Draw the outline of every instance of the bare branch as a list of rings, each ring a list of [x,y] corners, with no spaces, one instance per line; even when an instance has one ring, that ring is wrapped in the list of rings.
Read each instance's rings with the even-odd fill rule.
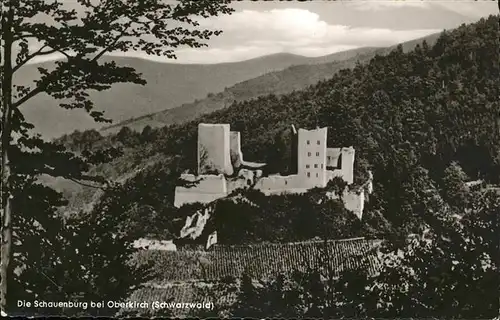
[[[43,90],[42,86],[37,86],[36,88],[31,91],[26,95],[25,96],[14,103],[13,104],[13,109],[16,109],[21,105],[30,99],[38,94],[43,91]]]
[[[95,61],[102,57],[105,53],[111,50],[118,42],[123,36],[125,33],[128,27],[127,25],[122,31],[115,39],[112,43],[105,48],[92,59],[92,61]]]

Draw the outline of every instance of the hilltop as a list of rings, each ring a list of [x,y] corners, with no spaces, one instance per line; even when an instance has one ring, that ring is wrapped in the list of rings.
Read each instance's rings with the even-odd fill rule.
[[[269,72],[261,76],[240,82],[217,93],[211,93],[202,99],[198,99],[193,102],[183,104],[173,108],[131,119],[106,127],[100,131],[104,134],[116,133],[125,126],[140,132],[145,126],[158,127],[191,120],[201,115],[225,108],[234,103],[256,98],[270,94],[280,95],[290,93],[296,90],[301,90],[320,81],[328,79],[340,70],[353,67],[358,63],[366,63],[377,55],[386,55],[396,47],[385,48],[363,48],[341,52],[318,58],[303,59],[299,62],[282,70]],[[414,49],[415,45],[425,40],[430,46],[435,42],[439,34],[433,34],[423,38],[409,41],[402,44],[403,51],[407,52]]]
[[[205,98],[209,93],[222,91],[226,87],[272,72],[279,71],[293,65],[313,64],[337,61],[349,58],[366,49],[359,49],[321,57],[313,58],[284,53],[275,54],[239,62],[214,64],[190,64],[162,63],[138,58],[126,57],[105,57],[104,61],[114,60],[119,65],[132,67],[141,74],[148,83],[144,86],[132,84],[117,84],[109,90],[102,92],[90,92],[90,96],[97,109],[104,111],[107,117],[117,123],[133,118],[174,108],[186,103]],[[69,111],[58,107],[57,101],[46,95],[38,95],[26,107],[26,118],[35,124],[38,131],[46,138],[54,138],[75,130],[100,129],[103,124],[96,123],[85,113],[80,110]],[[23,84],[29,84],[38,77],[38,67],[50,67],[54,62],[47,62],[28,65],[16,74],[16,82]]]
[[[124,155],[107,164],[96,167],[91,171],[113,179],[124,179],[122,184],[105,192],[99,199],[93,198],[93,209],[104,214],[129,214],[132,224],[150,232],[161,233],[163,237],[171,236],[175,219],[185,216],[189,210],[173,208],[174,189],[180,173],[196,168],[197,123],[229,123],[233,129],[241,132],[243,153],[248,161],[266,162],[277,173],[288,161],[289,154],[288,135],[291,123],[300,128],[329,127],[328,146],[353,146],[356,150],[355,170],[371,169],[374,175],[374,190],[363,218],[379,229],[384,220],[402,233],[413,229],[424,212],[429,193],[447,197],[445,175],[458,170],[464,170],[457,176],[483,180],[489,184],[498,184],[500,176],[500,120],[498,100],[499,65],[498,16],[492,17],[442,33],[431,47],[425,40],[406,54],[400,45],[386,55],[377,55],[367,63],[337,72],[329,78],[305,89],[280,96],[272,94],[233,104],[227,108],[198,117],[192,121],[144,131],[140,133],[123,129],[116,135],[102,136],[95,132],[73,134],[60,140],[74,151],[112,146],[123,146]],[[291,208],[301,211],[290,197],[262,198],[266,208],[280,208],[265,211],[266,219],[243,224],[240,219],[220,223],[239,239],[245,231],[247,237],[253,237],[256,229],[264,232],[260,239],[281,236]],[[82,208],[78,201],[89,204],[92,198],[74,195],[73,209]],[[241,203],[227,213],[244,212]],[[311,216],[305,212],[294,212],[295,217]]]

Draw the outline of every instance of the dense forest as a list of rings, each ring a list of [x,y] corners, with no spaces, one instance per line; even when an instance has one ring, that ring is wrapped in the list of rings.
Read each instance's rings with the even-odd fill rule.
[[[282,318],[448,318],[482,319],[498,317],[500,284],[498,269],[500,196],[498,185],[500,181],[499,46],[498,15],[443,33],[432,46],[424,42],[409,53],[399,47],[389,54],[340,72],[306,89],[281,96],[271,95],[233,104],[229,107],[186,123],[155,129],[147,127],[139,134],[125,127],[115,135],[104,137],[96,131],[76,132],[57,141],[83,157],[78,158],[55,144],[23,136],[30,127],[17,113],[15,127],[22,135],[10,152],[13,172],[12,205],[17,213],[14,217],[12,276],[9,285],[9,303],[14,308],[17,301],[43,297],[52,301],[101,301],[105,299],[125,300],[136,287],[151,280],[149,273],[153,267],[129,265],[133,240],[140,236],[175,237],[188,214],[199,208],[196,204],[177,209],[173,207],[173,192],[180,173],[196,167],[196,129],[199,122],[223,122],[242,132],[243,152],[248,160],[269,162],[269,172],[286,172],[290,148],[288,138],[290,125],[306,128],[328,126],[330,146],[353,146],[357,149],[356,183],[362,182],[368,169],[374,173],[374,188],[361,221],[357,220],[336,201],[324,201],[323,190],[311,190],[308,194],[266,197],[254,191],[239,191],[234,197],[217,201],[211,227],[218,229],[220,243],[284,242],[314,238],[341,238],[361,235],[385,240],[378,254],[382,265],[377,275],[370,275],[364,269],[345,272],[339,278],[333,277],[327,264],[309,270],[263,279],[256,287],[248,277],[227,280],[219,289],[236,293],[236,303],[225,310],[216,310],[198,317],[217,316],[219,311],[235,317]],[[56,192],[35,180],[48,169],[49,173],[95,184],[81,187],[84,193],[65,189],[70,205]],[[83,315],[78,309],[50,310],[23,309],[19,314],[35,313],[46,315],[59,311],[69,316]],[[83,314],[94,316],[113,315],[116,310],[94,309]],[[53,214],[56,207],[69,214],[64,220]],[[83,180],[84,175],[100,175],[105,179]],[[41,153],[25,151],[22,147],[43,149]],[[204,5],[217,6],[217,2],[207,1]],[[84,214],[70,214],[84,209],[89,210]],[[66,76],[73,80],[75,73],[68,72]],[[219,294],[216,287],[209,294]],[[61,85],[66,77],[58,77]]]
[[[442,197],[431,194],[426,197],[425,210],[419,213],[425,218],[425,229],[402,239],[383,242],[378,255],[381,265],[378,273],[372,274],[362,266],[337,275],[328,262],[336,258],[325,249],[317,252],[318,259],[322,259],[319,265],[308,270],[283,273],[255,282],[251,276],[246,274],[239,278],[239,283],[233,278],[222,281],[205,294],[213,300],[236,295],[232,303],[220,304],[213,310],[192,315],[200,317],[223,317],[346,319],[377,318],[392,319],[396,318],[457,319],[491,319],[499,315],[500,307],[500,285],[498,253],[500,249],[498,240],[500,205],[500,196],[496,192],[470,191],[464,198],[469,204],[459,209],[450,205]]]
[[[142,131],[146,126],[157,127],[194,120],[202,115],[223,109],[235,102],[240,102],[271,94],[280,95],[287,94],[297,90],[301,90],[320,81],[329,79],[340,70],[354,67],[358,63],[367,64],[375,55],[388,55],[396,46],[379,48],[365,47],[344,51],[313,59],[308,62],[297,63],[283,70],[266,73],[258,77],[237,83],[217,93],[209,93],[204,99],[197,99],[191,103],[186,103],[174,108],[143,116],[114,124],[101,130],[104,135],[118,132],[121,128],[126,126],[133,130]],[[429,44],[434,44],[438,37],[439,33],[429,35],[421,39],[410,40],[401,44],[404,52],[412,51],[424,38]]]
[[[78,153],[112,146],[122,148],[123,154],[107,164],[94,167],[90,172],[125,181],[106,190],[97,201],[92,199],[90,190],[85,201],[93,201],[93,209],[110,215],[127,212],[130,220],[122,222],[142,235],[149,234],[169,238],[177,227],[176,222],[191,210],[173,208],[173,192],[180,172],[196,169],[197,123],[229,123],[232,129],[241,132],[243,152],[248,161],[267,162],[273,172],[286,172],[289,154],[288,130],[291,124],[304,128],[328,126],[328,146],[355,146],[357,175],[360,180],[368,168],[374,173],[374,192],[365,210],[365,219],[382,230],[406,234],[419,228],[424,196],[434,191],[459,206],[456,189],[467,189],[465,181],[482,179],[483,187],[500,183],[500,147],[499,68],[498,15],[442,33],[434,46],[429,46],[425,41],[406,54],[399,46],[387,56],[376,56],[368,64],[341,71],[328,80],[320,82],[304,90],[281,96],[272,95],[234,104],[227,108],[186,123],[155,129],[147,127],[139,134],[125,127],[115,135],[104,137],[93,131],[64,136],[58,141]],[[285,210],[273,210],[244,225],[255,230],[273,229],[276,238],[266,238],[264,233],[244,241],[268,241],[288,239],[284,231],[292,219],[279,217],[294,208],[309,216],[311,207],[296,204],[308,202],[307,195],[301,200],[297,197],[272,197],[275,209],[282,202]],[[228,230],[240,223],[221,213],[220,226]]]

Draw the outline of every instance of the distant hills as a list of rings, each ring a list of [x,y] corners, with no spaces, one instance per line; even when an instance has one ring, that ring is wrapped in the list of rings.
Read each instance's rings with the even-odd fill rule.
[[[294,65],[310,65],[328,63],[350,59],[360,53],[372,50],[368,48],[352,50],[321,57],[314,58],[284,53],[275,54],[239,62],[215,64],[189,64],[161,63],[137,58],[121,57],[107,57],[106,59],[115,61],[120,65],[134,67],[148,83],[144,86],[132,84],[118,84],[108,91],[102,92],[90,92],[91,98],[99,110],[105,111],[105,115],[116,123],[150,114],[154,114],[200,100],[209,103],[212,99],[206,96],[211,93],[224,92],[225,88],[263,75],[268,73],[277,72]],[[24,111],[27,119],[32,122],[43,136],[51,138],[78,130],[96,129],[101,128],[102,124],[96,123],[85,113],[80,110],[67,110],[57,107],[57,101],[46,95],[39,95],[29,102]],[[29,84],[38,77],[38,67],[49,67],[54,62],[46,62],[27,66],[17,73],[16,81],[21,84]],[[219,108],[219,103],[214,106],[205,107],[201,104],[197,113]],[[183,113],[179,112],[177,116],[164,123],[183,120]],[[160,120],[156,125],[161,125],[164,120]],[[193,107],[186,107],[187,111]],[[253,97],[253,92],[248,95]],[[244,86],[241,90],[245,91]]]
[[[450,177],[465,176],[464,180],[484,180],[486,184],[495,185],[499,183],[500,171],[498,112],[498,76],[500,71],[498,63],[498,16],[491,16],[473,24],[463,25],[451,31],[399,46],[386,55],[388,49],[376,51],[382,54],[352,69],[345,69],[330,75],[329,79],[281,96],[269,95],[232,104],[227,108],[199,116],[191,121],[141,132],[123,130],[117,135],[100,136],[92,132],[72,134],[60,140],[71,150],[98,150],[105,146],[123,147],[123,156],[114,158],[111,162],[93,167],[90,174],[98,174],[118,183],[117,187],[98,192],[88,187],[64,185],[54,180],[51,185],[70,197],[66,212],[76,212],[83,208],[107,215],[126,214],[129,218],[124,223],[139,229],[144,237],[154,234],[166,239],[179,230],[176,220],[195,208],[176,209],[173,205],[176,186],[180,173],[197,169],[197,124],[202,123],[227,123],[242,135],[242,151],[248,161],[265,162],[267,173],[286,172],[291,153],[289,137],[291,123],[300,128],[328,127],[328,146],[353,146],[356,150],[355,183],[364,181],[369,169],[374,175],[374,189],[363,215],[363,224],[370,230],[396,232],[403,236],[419,227],[430,211],[444,205],[441,189],[449,184],[448,179],[450,164],[458,163],[464,175],[452,171]],[[283,221],[312,225],[311,212],[333,212],[337,210],[326,206],[313,210],[285,197],[277,196],[264,203],[270,204],[255,215],[244,203],[221,205],[221,214],[215,214],[219,239],[240,239],[246,233],[256,242],[274,242],[289,229]],[[290,89],[294,83],[303,83],[315,74],[312,70],[322,70],[317,64],[304,67],[292,67],[276,74],[286,80]],[[278,85],[284,82],[271,80],[259,87],[259,82],[247,81],[232,88],[255,88],[253,92],[265,93],[269,85]],[[445,187],[451,197],[448,203],[457,206],[457,212],[464,211],[455,188]],[[333,214],[334,219],[336,226],[344,222],[339,214]],[[305,219],[291,218],[294,214]],[[296,78],[285,76],[294,73]]]
[[[336,70],[333,74],[323,71],[326,80],[278,97],[270,95],[231,104],[228,108],[200,116],[192,120],[143,133],[126,130],[117,135],[99,136],[96,132],[76,133],[59,139],[67,148],[77,152],[84,149],[98,150],[102,147],[117,146],[124,148],[124,154],[111,162],[94,167],[89,173],[102,175],[111,180],[123,183],[123,188],[103,195],[90,188],[66,181],[44,181],[49,185],[64,193],[71,203],[65,208],[68,212],[94,206],[102,199],[116,202],[116,210],[122,213],[126,205],[151,205],[161,215],[172,209],[174,189],[179,173],[196,168],[197,123],[201,122],[214,123],[227,123],[242,134],[242,150],[249,161],[267,162],[270,169],[283,169],[289,155],[287,143],[290,123],[302,128],[329,127],[328,146],[352,146],[356,147],[357,165],[370,167],[374,174],[379,199],[389,207],[382,212],[401,213],[401,199],[415,199],[414,194],[400,195],[406,189],[393,187],[405,184],[411,169],[420,184],[423,173],[415,165],[438,174],[453,161],[458,161],[471,179],[483,179],[492,184],[498,184],[498,128],[493,111],[498,110],[498,42],[494,40],[498,30],[498,15],[470,25],[461,26],[455,30],[404,43],[401,47],[380,49],[359,56],[350,63],[363,62],[356,70],[346,69],[337,73],[338,64],[329,69],[322,65],[295,66],[254,81],[243,81],[226,90],[236,92],[236,88],[242,88],[241,95],[253,88],[253,93],[264,94],[282,88],[288,90],[298,83],[302,85],[321,70]],[[364,64],[369,55],[381,55]],[[145,118],[143,125],[153,122]],[[346,60],[340,65],[349,65]],[[421,44],[424,39],[428,46]]]
[[[336,73],[343,69],[354,67],[356,63],[368,63],[375,55],[387,55],[396,46],[385,48],[363,48],[346,51],[318,58],[308,58],[286,54],[281,54],[260,58],[266,61],[274,60],[278,63],[282,58],[287,61],[294,61],[293,65],[282,70],[269,72],[260,76],[237,83],[230,87],[193,102],[183,104],[174,108],[166,108],[162,111],[127,120],[104,128],[101,133],[106,134],[116,133],[125,126],[140,132],[145,126],[158,127],[191,120],[201,115],[222,109],[230,105],[234,102],[239,102],[270,94],[280,95],[303,89],[320,81],[329,79]],[[417,44],[425,40],[430,45],[434,44],[440,34],[433,34],[426,37],[406,42],[402,44],[404,52],[412,51]]]

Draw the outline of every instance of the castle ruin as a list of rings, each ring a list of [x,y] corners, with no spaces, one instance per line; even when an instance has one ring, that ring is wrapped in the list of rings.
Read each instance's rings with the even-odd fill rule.
[[[263,169],[267,164],[244,161],[241,149],[241,137],[240,132],[230,130],[230,124],[208,124],[200,123],[198,127],[198,174],[182,174],[180,179],[189,182],[193,182],[193,187],[179,186],[175,188],[175,206],[180,207],[185,204],[192,203],[208,203],[227,196],[235,190],[241,188],[250,188],[257,189],[267,195],[289,193],[304,193],[313,188],[325,188],[328,182],[336,177],[340,177],[349,185],[353,184],[355,151],[353,147],[333,148],[327,148],[327,127],[310,130],[301,129],[297,130],[292,125],[293,139],[293,167],[297,169],[295,174],[284,176],[278,174],[263,176]],[[347,209],[352,210],[361,220],[365,199],[364,190],[350,191],[347,187],[341,197]],[[340,195],[329,194],[334,198]]]

